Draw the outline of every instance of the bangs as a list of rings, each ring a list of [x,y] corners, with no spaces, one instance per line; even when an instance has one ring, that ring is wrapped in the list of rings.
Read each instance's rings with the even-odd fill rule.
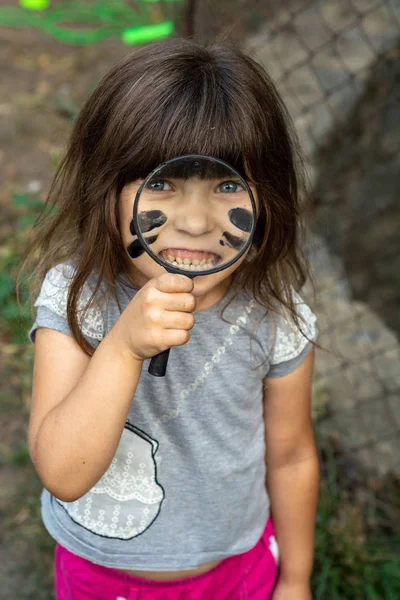
[[[177,120],[176,124],[172,122],[167,117],[155,126],[155,135],[151,137],[151,142],[139,156],[135,150],[126,169],[125,183],[129,183],[137,179],[142,179],[164,162],[177,157],[194,154],[223,160],[238,171],[246,179],[244,152],[240,137],[229,124],[209,118],[190,124],[187,113],[181,119],[177,113]],[[211,168],[210,162],[201,172],[200,176],[207,178],[225,176],[226,170],[221,165]],[[171,164],[168,175],[172,177],[173,168]],[[174,112],[178,112],[178,107],[174,107]],[[137,145],[143,145],[139,143],[143,140],[137,140]],[[166,121],[169,126],[166,132]]]
[[[186,76],[180,73],[180,79],[172,82],[168,86],[168,75],[159,77],[158,86],[154,86],[150,105],[136,105],[124,127],[131,127],[125,136],[132,142],[124,148],[123,185],[138,179],[142,179],[164,162],[177,157],[192,154],[202,155],[222,160],[235,168],[244,179],[252,178],[248,166],[259,159],[262,142],[262,126],[259,120],[260,107],[248,91],[234,81],[232,72],[209,64],[207,68],[190,69]],[[203,177],[226,175],[226,170],[211,173],[209,164]]]

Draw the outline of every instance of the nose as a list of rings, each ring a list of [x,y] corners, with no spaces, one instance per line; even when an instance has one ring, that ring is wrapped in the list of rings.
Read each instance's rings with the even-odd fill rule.
[[[199,192],[193,192],[191,193],[185,193],[177,215],[175,219],[175,226],[177,230],[195,237],[211,232],[214,228],[214,219],[209,207],[206,195]]]

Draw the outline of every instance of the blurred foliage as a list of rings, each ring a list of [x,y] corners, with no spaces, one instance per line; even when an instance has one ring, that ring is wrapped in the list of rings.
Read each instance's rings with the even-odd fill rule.
[[[16,193],[12,196],[10,218],[15,234],[5,242],[0,251],[0,317],[2,330],[11,344],[22,344],[27,342],[27,333],[31,319],[31,312],[27,301],[28,297],[26,278],[22,279],[20,292],[21,304],[18,306],[16,291],[16,280],[21,261],[21,257],[24,253],[29,230],[34,223],[43,207],[43,201],[28,194]]]

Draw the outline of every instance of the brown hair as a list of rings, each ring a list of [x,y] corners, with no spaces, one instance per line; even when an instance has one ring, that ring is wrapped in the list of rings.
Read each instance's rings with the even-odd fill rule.
[[[105,75],[84,106],[73,130],[68,151],[57,172],[48,196],[47,207],[36,226],[25,267],[35,262],[35,290],[39,286],[49,268],[66,260],[73,261],[75,272],[71,285],[67,309],[69,325],[77,342],[90,355],[93,351],[82,336],[77,319],[77,303],[84,283],[93,272],[98,276],[93,296],[103,284],[110,295],[127,261],[121,237],[117,209],[120,192],[127,183],[145,176],[160,163],[172,157],[191,153],[202,154],[222,159],[231,164],[255,185],[261,205],[251,252],[236,273],[236,278],[265,308],[274,310],[279,305],[286,308],[298,325],[292,292],[303,285],[307,272],[299,241],[300,221],[299,216],[300,194],[303,172],[290,118],[271,80],[262,67],[242,51],[226,45],[203,46],[188,40],[171,40],[148,45],[126,56]]]

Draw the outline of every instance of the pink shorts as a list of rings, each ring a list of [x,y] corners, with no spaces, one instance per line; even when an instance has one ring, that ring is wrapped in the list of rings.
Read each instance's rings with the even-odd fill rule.
[[[166,582],[152,581],[129,575],[115,569],[100,566],[73,554],[61,546],[57,544],[55,563],[55,584],[57,600],[267,600],[271,598],[277,577],[277,548],[272,521],[268,520],[262,537],[254,548],[245,553],[228,558],[206,573],[186,578]]]

